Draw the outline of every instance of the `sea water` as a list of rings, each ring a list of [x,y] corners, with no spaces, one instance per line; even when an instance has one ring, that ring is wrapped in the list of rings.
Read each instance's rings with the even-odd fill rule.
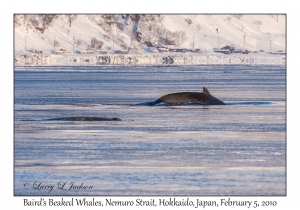
[[[108,67],[95,66],[91,67],[16,67],[14,73],[14,183],[15,195],[240,195],[286,195],[286,66],[209,65],[205,66]],[[227,104],[223,106],[194,105],[172,106],[161,104],[154,106],[147,106],[147,102],[154,101],[165,94],[185,91],[202,92],[203,87],[207,87],[211,94]],[[119,118],[123,121],[62,121],[50,120],[61,117],[92,117]]]

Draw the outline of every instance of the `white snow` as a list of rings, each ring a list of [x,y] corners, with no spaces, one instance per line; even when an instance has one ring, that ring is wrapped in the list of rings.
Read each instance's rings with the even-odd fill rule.
[[[208,56],[214,56],[220,60],[216,63],[230,63],[228,60],[234,61],[237,56],[239,61],[242,57],[253,58],[257,58],[255,63],[262,63],[262,59],[269,60],[277,60],[270,63],[281,63],[285,56],[275,55],[271,55],[263,53],[252,53],[247,55],[237,54],[226,55],[213,53],[213,48],[219,47],[220,48],[226,45],[234,45],[236,49],[246,49],[254,51],[265,50],[275,52],[281,50],[285,50],[286,38],[286,15],[279,15],[277,20],[269,15],[244,15],[239,19],[232,15],[165,15],[162,24],[164,28],[170,31],[185,31],[188,39],[179,47],[190,48],[193,42],[195,48],[201,48],[203,54],[190,53],[194,58],[194,64],[208,63],[204,59],[209,60]],[[52,63],[56,65],[60,64],[64,65],[74,58],[80,56],[84,58],[96,55],[80,55],[76,54],[59,56],[53,54],[54,47],[53,46],[54,39],[61,44],[54,50],[65,49],[73,53],[73,38],[82,40],[82,44],[77,47],[75,45],[74,50],[86,50],[93,36],[104,43],[102,48],[105,52],[107,47],[111,47],[107,54],[112,54],[112,50],[122,50],[121,46],[103,37],[108,34],[97,22],[97,16],[89,15],[78,15],[77,19],[73,22],[71,28],[63,15],[59,15],[58,19],[54,20],[52,26],[45,30],[44,34],[39,33],[30,28],[27,31],[24,25],[15,27],[15,55],[32,54],[32,49],[43,51],[43,55],[48,55],[52,58],[47,59],[47,66],[56,60],[60,60],[60,62]],[[129,46],[131,45],[130,34],[134,23],[131,21],[127,21],[128,25],[124,24],[124,30],[120,31],[117,29],[112,32],[114,36],[122,36],[125,43]],[[151,53],[162,57],[167,55],[164,53]],[[188,18],[192,20],[192,24],[188,25],[185,19]],[[149,54],[150,52],[144,50],[144,54]],[[260,26],[256,23],[260,21]],[[64,59],[54,59],[59,57]],[[241,63],[237,61],[233,63]]]

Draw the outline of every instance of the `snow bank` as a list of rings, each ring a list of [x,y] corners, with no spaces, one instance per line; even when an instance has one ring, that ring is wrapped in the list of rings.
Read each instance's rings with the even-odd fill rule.
[[[42,65],[40,66],[47,65],[53,65],[55,62],[52,57],[51,55],[37,54],[15,54],[15,56],[14,61],[16,66],[23,65]]]
[[[150,65],[186,65],[213,64],[211,65],[220,64],[262,64],[285,65],[286,60],[284,55],[260,54],[250,54],[246,55],[242,54],[232,54],[228,55],[215,53],[202,53],[198,54],[159,54],[155,55],[151,54],[139,55],[82,55],[75,54],[67,55],[60,55],[50,54],[46,55],[42,54],[15,54],[15,66],[64,66],[79,66],[102,65],[125,65],[136,66],[143,65],[141,66]]]

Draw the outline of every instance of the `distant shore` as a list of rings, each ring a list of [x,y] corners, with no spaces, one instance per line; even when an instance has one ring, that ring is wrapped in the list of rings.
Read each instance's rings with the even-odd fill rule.
[[[80,54],[67,54],[63,55],[49,54],[42,54],[30,53],[16,52],[14,58],[14,65],[17,66],[111,66],[115,65],[120,66],[140,66],[173,65],[198,65],[205,64],[203,65],[226,64],[262,64],[285,65],[286,60],[286,56],[282,55],[263,53],[255,53],[243,54],[237,53],[227,54],[211,52],[207,53],[156,53],[134,54],[88,54],[84,55]]]

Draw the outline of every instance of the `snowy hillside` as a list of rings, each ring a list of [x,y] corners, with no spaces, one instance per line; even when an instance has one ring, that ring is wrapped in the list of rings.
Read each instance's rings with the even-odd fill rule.
[[[232,45],[236,48],[244,48],[250,50],[262,50],[269,51],[271,46],[271,51],[285,50],[286,24],[285,15],[233,15],[78,15],[74,17],[63,15],[50,15],[50,17],[45,17],[45,15],[15,15],[15,53],[30,53],[33,49],[43,51],[43,55],[54,51],[63,48],[71,52],[79,50],[85,50],[89,48],[97,48],[111,53],[115,50],[126,50],[130,47],[132,48],[147,49],[144,41],[150,41],[155,44],[174,44],[178,47],[193,48],[200,48],[204,52],[212,52],[214,47],[222,47],[226,45]]]

